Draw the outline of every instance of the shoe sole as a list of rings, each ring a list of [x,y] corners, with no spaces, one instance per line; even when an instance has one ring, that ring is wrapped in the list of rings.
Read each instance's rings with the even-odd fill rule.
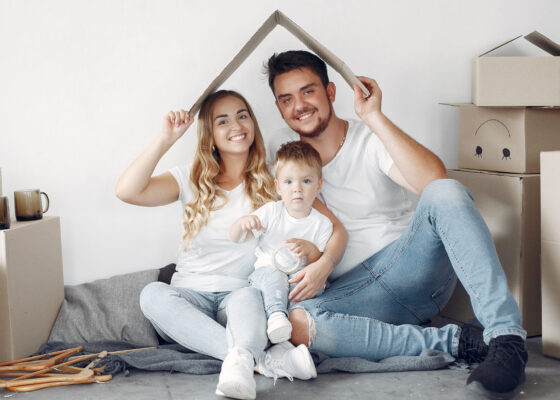
[[[216,392],[217,395],[236,399],[245,400],[254,400],[256,397],[256,390],[247,386],[241,385],[237,382],[231,381],[229,382],[225,382],[219,383]]]
[[[286,326],[270,331],[267,330],[267,335],[271,343],[276,344],[287,341],[291,338],[292,326],[290,325]]]
[[[525,381],[525,375],[524,373],[519,384],[515,389],[509,392],[501,393],[488,390],[478,381],[474,381],[466,385],[467,389],[472,393],[480,396],[485,399],[500,400],[504,400],[509,399],[514,396],[524,383]]]

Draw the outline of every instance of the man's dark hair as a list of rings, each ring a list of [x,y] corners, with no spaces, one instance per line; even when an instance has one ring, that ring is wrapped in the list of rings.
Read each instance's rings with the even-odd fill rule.
[[[276,53],[269,58],[267,65],[267,69],[269,85],[274,94],[274,80],[276,76],[297,69],[306,67],[310,68],[313,72],[319,76],[325,88],[327,87],[329,80],[327,72],[327,68],[325,62],[315,55],[307,51],[299,50],[294,50],[276,54]]]

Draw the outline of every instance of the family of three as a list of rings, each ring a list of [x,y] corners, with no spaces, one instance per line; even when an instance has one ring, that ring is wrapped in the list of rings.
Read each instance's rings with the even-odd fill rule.
[[[458,182],[447,179],[444,165],[438,157],[403,132],[386,117],[381,109],[381,90],[373,79],[359,77],[371,94],[366,99],[356,85],[354,107],[359,120],[343,120],[334,113],[335,85],[328,79],[326,65],[320,58],[306,51],[289,51],[271,56],[267,65],[269,82],[278,110],[288,126],[272,135],[266,148],[254,114],[246,100],[234,91],[218,91],[204,100],[197,121],[198,144],[193,162],[154,176],[156,164],[193,122],[193,116],[182,110],[166,114],[160,134],[121,176],[116,188],[117,197],[129,203],[155,207],[180,200],[183,206],[183,239],[171,285],[155,281],[143,290],[139,300],[144,313],[162,338],[223,361],[216,393],[229,397],[251,399],[256,397],[254,370],[268,377],[308,379],[317,376],[308,348],[335,357],[357,357],[378,360],[397,355],[418,355],[426,348],[441,350],[466,361],[479,363],[467,380],[468,387],[487,393],[510,393],[524,380],[527,355],[519,308],[510,293],[491,236],[468,191]],[[423,327],[448,301],[459,278],[470,297],[477,320],[462,326]],[[421,195],[415,208],[406,191]],[[280,249],[288,248],[299,263],[293,263]],[[284,271],[293,264],[302,264],[303,269]]]

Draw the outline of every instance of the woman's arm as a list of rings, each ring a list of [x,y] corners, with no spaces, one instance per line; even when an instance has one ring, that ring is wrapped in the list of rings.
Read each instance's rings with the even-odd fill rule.
[[[162,129],[156,138],[140,156],[128,167],[120,178],[115,188],[115,193],[118,198],[128,203],[145,206],[156,206],[168,204],[178,199],[179,189],[177,182],[169,172],[156,176],[152,175],[159,160],[184,133],[194,120],[185,110],[173,112],[169,112],[164,118]]]
[[[348,233],[342,224],[330,210],[319,200],[315,199],[313,207],[330,219],[333,224],[333,233],[328,241],[322,256],[316,261],[307,265],[304,269],[297,273],[295,277],[288,282],[293,283],[298,283],[289,296],[290,300],[296,302],[305,300],[314,297],[321,289],[336,265],[343,257],[348,237]]]

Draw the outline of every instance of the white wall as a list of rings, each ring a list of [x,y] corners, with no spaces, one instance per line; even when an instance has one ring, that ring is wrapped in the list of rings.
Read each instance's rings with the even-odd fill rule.
[[[554,0],[512,1],[501,0],[339,1],[286,0],[278,3],[265,1],[98,0],[34,1],[0,0],[0,164],[3,176],[3,190],[13,204],[13,190],[37,187],[47,192],[52,200],[49,214],[61,216],[65,283],[73,284],[126,272],[162,266],[173,261],[181,230],[180,206],[176,205],[151,209],[129,206],[117,200],[112,191],[120,174],[156,135],[163,115],[170,109],[189,108],[198,96],[277,7],[347,63],[355,73],[376,77],[383,91],[384,112],[410,135],[437,153],[449,167],[457,167],[457,115],[454,109],[437,104],[446,101],[470,102],[471,58],[505,40],[536,29],[560,42],[560,2]],[[224,86],[244,92],[254,107],[265,136],[281,125],[261,65],[273,52],[301,46],[299,42],[279,26]],[[194,126],[161,162],[155,172],[161,172],[192,157]],[[337,115],[352,118],[352,92],[335,73],[331,77],[338,87]]]

